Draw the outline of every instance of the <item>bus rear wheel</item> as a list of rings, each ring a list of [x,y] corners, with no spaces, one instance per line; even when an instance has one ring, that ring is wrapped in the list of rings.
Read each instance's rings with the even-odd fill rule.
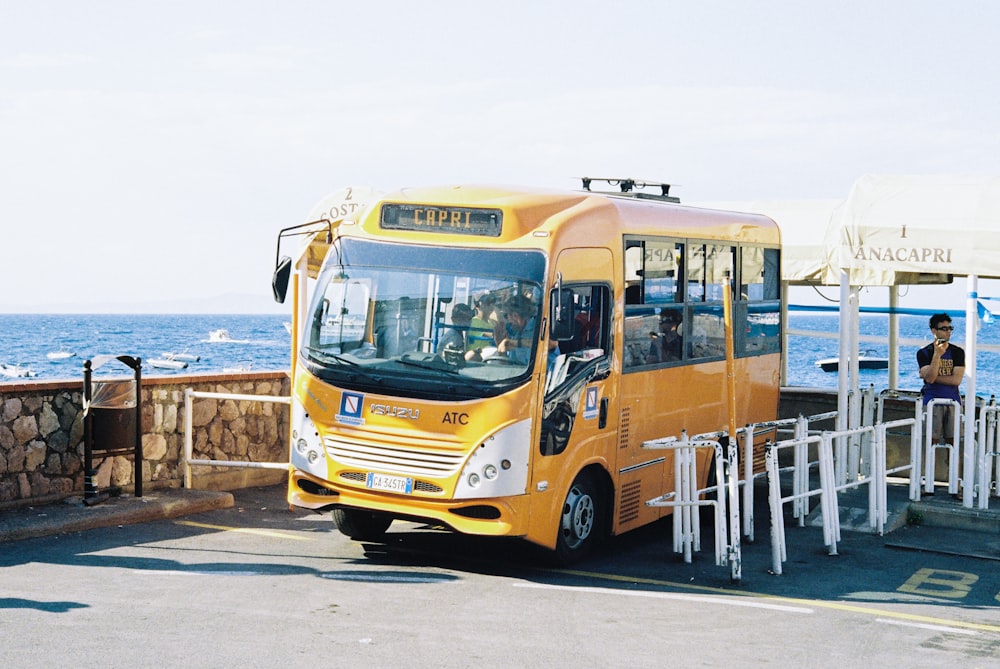
[[[381,539],[393,521],[392,517],[359,509],[343,508],[334,508],[331,513],[333,521],[340,532],[354,540],[365,541],[373,541]]]
[[[559,530],[555,550],[556,562],[563,564],[570,564],[580,560],[590,553],[604,534],[604,500],[600,485],[589,472],[581,472],[570,487],[562,507]]]

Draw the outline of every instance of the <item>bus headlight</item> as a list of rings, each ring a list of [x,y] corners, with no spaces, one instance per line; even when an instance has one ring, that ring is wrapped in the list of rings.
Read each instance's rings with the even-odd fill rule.
[[[528,469],[530,454],[531,421],[520,421],[501,430],[483,441],[469,457],[465,464],[455,492],[455,499],[485,498],[525,494],[528,478]]]
[[[293,396],[291,402],[292,441],[294,447],[290,449],[290,460],[293,467],[323,479],[327,479],[327,461],[325,456],[323,443],[318,430],[300,403]]]

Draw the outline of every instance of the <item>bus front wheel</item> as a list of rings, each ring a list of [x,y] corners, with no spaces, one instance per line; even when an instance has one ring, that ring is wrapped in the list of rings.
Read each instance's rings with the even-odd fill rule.
[[[570,487],[562,507],[559,530],[555,550],[555,556],[558,563],[569,564],[577,561],[589,554],[604,532],[604,502],[600,486],[593,476],[587,472],[581,472]]]
[[[334,508],[331,513],[333,521],[340,532],[354,540],[365,541],[372,541],[381,539],[393,521],[392,517],[359,509],[341,508]]]

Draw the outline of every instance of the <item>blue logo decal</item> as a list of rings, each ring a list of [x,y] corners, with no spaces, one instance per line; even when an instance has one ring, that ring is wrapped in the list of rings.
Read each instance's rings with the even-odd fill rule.
[[[359,393],[349,392],[343,392],[341,399],[340,410],[335,417],[338,422],[353,425],[363,425],[365,421],[362,419],[362,414],[364,395]]]
[[[598,416],[598,386],[591,386],[586,388],[585,399],[585,403],[583,415],[583,419],[592,419]]]

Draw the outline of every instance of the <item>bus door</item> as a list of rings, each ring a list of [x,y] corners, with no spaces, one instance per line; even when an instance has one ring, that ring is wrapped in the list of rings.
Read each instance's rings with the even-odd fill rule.
[[[539,452],[535,454],[535,485],[543,480],[554,494],[564,494],[584,467],[596,464],[607,471],[615,450],[617,430],[617,405],[610,372],[612,308],[612,255],[608,249],[584,248],[563,250],[558,256],[556,266],[560,279],[550,298],[550,305],[562,310],[572,320],[567,331],[565,317],[561,334],[550,331],[548,339],[549,353],[545,381]],[[550,511],[558,512],[560,504],[548,504]],[[533,510],[533,517],[546,514],[542,509]],[[614,500],[602,500],[610,505]]]

